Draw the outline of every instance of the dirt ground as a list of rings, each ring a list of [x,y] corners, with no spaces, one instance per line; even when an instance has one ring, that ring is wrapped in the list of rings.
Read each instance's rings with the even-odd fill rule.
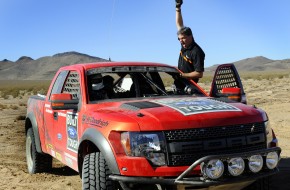
[[[54,163],[54,167],[51,173],[44,173],[32,175],[27,173],[25,155],[25,144],[24,121],[17,117],[26,115],[26,105],[27,97],[20,99],[6,99],[0,98],[0,129],[0,185],[0,189],[16,190],[23,189],[44,189],[48,190],[57,189],[70,190],[77,189],[81,189],[81,181],[77,173],[55,161]],[[285,78],[281,79],[274,79],[270,81],[266,80],[259,81],[251,79],[243,81],[245,90],[247,95],[248,104],[255,105],[260,108],[265,110],[268,114],[273,128],[279,140],[279,144],[282,149],[282,158],[280,164],[280,173],[273,177],[274,181],[272,185],[275,190],[282,190],[290,188],[290,103],[290,91],[289,78]]]

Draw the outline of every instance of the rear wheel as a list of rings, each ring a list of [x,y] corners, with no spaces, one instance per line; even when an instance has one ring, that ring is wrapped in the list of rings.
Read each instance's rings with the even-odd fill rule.
[[[109,174],[110,176],[111,172],[103,155],[101,152],[95,152],[89,154],[85,156],[82,168],[82,185],[83,189],[88,190],[118,190],[116,182],[113,181],[109,179]]]
[[[29,128],[26,135],[26,156],[28,171],[31,174],[39,173],[48,171],[52,169],[52,158],[50,155],[46,154],[42,154],[37,152],[36,147],[35,140],[32,128]]]

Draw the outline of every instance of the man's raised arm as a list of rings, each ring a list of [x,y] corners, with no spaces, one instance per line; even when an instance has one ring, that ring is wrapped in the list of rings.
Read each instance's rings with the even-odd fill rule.
[[[175,0],[176,2],[176,24],[178,32],[182,27],[184,27],[182,15],[181,10],[181,6],[183,2],[183,0]]]

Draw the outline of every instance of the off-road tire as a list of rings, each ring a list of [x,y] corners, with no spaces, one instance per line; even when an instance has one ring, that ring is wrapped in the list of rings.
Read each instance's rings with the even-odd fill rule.
[[[266,178],[262,178],[257,180],[253,183],[247,187],[242,190],[270,190],[271,188],[271,177],[264,177]]]
[[[52,158],[50,155],[46,154],[38,153],[36,149],[36,147],[34,135],[32,128],[30,128],[27,130],[26,137],[26,158],[28,170],[29,173],[32,174],[50,171],[52,168]]]
[[[109,174],[110,176],[111,172],[103,155],[101,152],[95,152],[89,154],[85,156],[82,168],[82,188],[85,190],[118,190],[116,182],[112,181],[109,178]]]

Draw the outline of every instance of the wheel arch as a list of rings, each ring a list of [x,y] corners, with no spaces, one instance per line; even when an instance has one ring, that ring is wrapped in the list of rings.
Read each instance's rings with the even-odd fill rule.
[[[88,128],[90,129],[85,130],[80,140],[80,142],[78,152],[78,166],[79,174],[82,175],[82,168],[83,162],[85,155],[86,155],[93,152],[102,152],[108,164],[110,171],[114,174],[120,174],[120,172],[112,149],[109,143],[105,137],[97,130],[93,128]]]
[[[27,114],[25,122],[25,135],[30,127],[31,128],[32,128],[34,136],[35,143],[37,152],[42,153],[44,153],[41,148],[41,143],[39,133],[37,122],[35,117],[33,113],[31,112]]]

